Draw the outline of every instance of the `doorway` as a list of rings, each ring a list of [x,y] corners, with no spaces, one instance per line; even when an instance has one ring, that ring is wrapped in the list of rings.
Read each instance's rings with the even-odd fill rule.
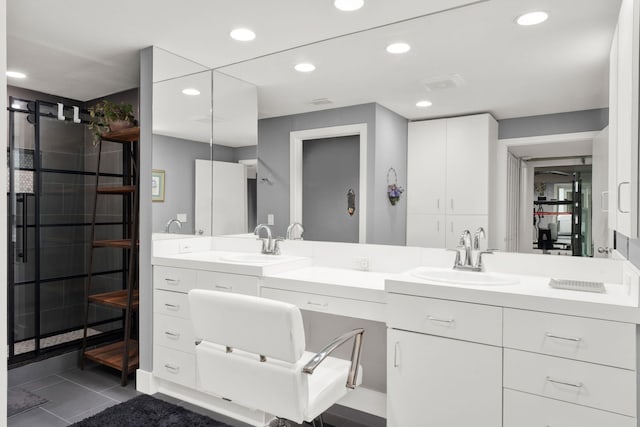
[[[313,129],[290,132],[290,223],[298,222],[302,224],[306,231],[307,227],[303,221],[303,147],[303,143],[313,140],[335,138],[347,136],[355,136],[358,140],[358,165],[358,188],[352,188],[355,195],[354,206],[355,212],[359,212],[357,220],[358,226],[358,243],[366,243],[367,229],[367,138],[367,123]],[[345,212],[347,198],[345,193],[344,202]]]

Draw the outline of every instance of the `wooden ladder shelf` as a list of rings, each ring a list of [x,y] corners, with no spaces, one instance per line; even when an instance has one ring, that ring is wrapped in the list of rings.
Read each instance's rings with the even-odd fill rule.
[[[137,369],[139,363],[138,348],[138,341],[132,338],[134,317],[139,305],[138,277],[139,195],[139,128],[137,127],[102,135],[98,143],[98,157],[95,178],[95,191],[93,207],[88,268],[88,279],[85,285],[85,315],[81,365],[84,369],[85,360],[90,360],[121,371],[121,385],[127,385],[128,375]],[[101,248],[115,248],[128,250],[128,265],[124,266],[126,270],[126,287],[113,291],[98,293],[92,290],[95,260]],[[87,349],[87,334],[90,306],[93,304],[122,310],[124,319],[124,332],[120,341]],[[123,234],[119,238],[96,240],[96,221],[98,201],[99,196],[123,196]],[[100,168],[102,157],[103,140],[123,144],[123,156],[128,156],[128,161],[123,162],[123,185],[100,186]]]

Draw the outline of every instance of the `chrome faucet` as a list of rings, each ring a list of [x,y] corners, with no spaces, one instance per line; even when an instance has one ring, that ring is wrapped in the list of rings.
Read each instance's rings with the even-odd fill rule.
[[[473,239],[469,230],[464,230],[460,236],[459,245],[456,249],[457,254],[454,263],[454,269],[470,271],[482,271],[484,267],[482,263],[482,255],[485,254],[492,253],[492,251],[480,251],[480,239],[486,239],[486,234],[483,228],[479,227],[474,234]],[[464,249],[464,258],[461,262],[460,249]],[[475,257],[474,254],[478,254]]]
[[[166,224],[165,227],[165,231],[166,233],[170,233],[171,226],[174,224],[177,224],[177,232],[181,231],[182,222],[175,218],[171,218]]]
[[[258,224],[254,230],[254,233],[262,243],[261,254],[268,254],[279,255],[280,253],[279,242],[284,239],[280,238],[272,239],[272,233],[270,227],[264,224]],[[260,230],[266,230],[267,235],[266,239],[260,237]]]
[[[288,226],[286,234],[286,239],[289,240],[303,240],[303,237],[304,229],[301,223],[297,222],[294,222]],[[292,237],[295,235],[294,232],[296,228],[299,228],[299,237]]]

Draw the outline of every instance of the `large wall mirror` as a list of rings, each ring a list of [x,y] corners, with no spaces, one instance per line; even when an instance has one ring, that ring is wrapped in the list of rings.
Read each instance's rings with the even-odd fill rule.
[[[407,184],[407,122],[488,112],[498,120],[501,140],[514,142],[505,146],[504,182],[491,191],[516,192],[522,203],[501,213],[514,231],[522,242],[503,249],[535,251],[532,209],[540,196],[555,199],[570,197],[566,187],[578,176],[583,178],[586,199],[584,217],[589,218],[584,255],[592,255],[595,230],[606,230],[606,215],[601,215],[600,191],[606,191],[607,172],[590,170],[603,150],[594,155],[594,141],[607,123],[609,53],[620,5],[620,0],[589,2],[570,0],[548,2],[549,20],[539,26],[522,27],[514,20],[529,7],[524,1],[492,0],[451,9],[261,57],[218,69],[213,72],[212,142],[233,150],[232,161],[257,159],[255,222],[273,221],[274,235],[284,235],[288,224],[301,218],[307,239],[406,245],[406,199],[411,196],[411,186]],[[235,104],[241,96],[225,96],[225,87],[257,88],[257,112],[248,101],[240,108]],[[528,169],[524,184],[506,185],[508,170]],[[394,183],[405,190],[396,204],[391,204],[387,188]],[[400,42],[410,44],[410,51],[399,55],[387,52],[388,45]],[[314,64],[314,72],[298,72],[294,66],[305,63]],[[349,189],[355,193],[355,215],[349,216]],[[563,208],[545,205],[542,212],[556,211],[560,218]],[[297,138],[303,140],[301,153],[291,149]],[[572,135],[554,145],[553,135]],[[310,195],[327,198],[313,206]],[[431,107],[418,107],[416,102],[430,100]],[[247,215],[247,232],[254,224]],[[548,218],[536,227],[548,227]],[[563,233],[562,223],[557,224],[556,232]],[[164,214],[159,226],[172,216]],[[301,206],[302,216],[296,216],[297,205]],[[211,227],[213,234],[228,234]],[[255,125],[247,111],[259,119]],[[548,195],[539,194],[544,183]],[[222,203],[214,200],[212,212]]]

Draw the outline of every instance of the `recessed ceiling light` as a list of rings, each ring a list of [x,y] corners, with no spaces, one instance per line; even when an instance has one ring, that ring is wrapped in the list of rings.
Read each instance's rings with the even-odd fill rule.
[[[294,66],[295,70],[301,72],[311,72],[315,70],[316,68],[313,64],[309,63],[300,63]]]
[[[254,32],[252,30],[244,28],[238,28],[231,31],[230,36],[234,39],[240,41],[249,41],[254,40],[256,36]]]
[[[423,108],[432,106],[432,102],[431,102],[427,100],[423,100],[416,103],[416,106],[419,107]]]
[[[338,9],[342,11],[354,11],[360,9],[364,4],[364,0],[335,0],[334,2],[334,6]]]
[[[388,53],[396,54],[400,54],[408,52],[411,48],[409,44],[403,43],[395,43],[388,45],[386,49]]]
[[[8,77],[22,79],[26,78],[26,74],[20,72],[14,71],[8,71],[10,70],[6,71],[6,76]]]
[[[194,88],[186,88],[182,90],[182,92],[183,94],[193,96],[200,95],[200,91]]]
[[[548,19],[548,13],[541,11],[536,11],[534,12],[527,13],[518,17],[516,21],[519,25],[524,26],[528,26],[540,24]]]

